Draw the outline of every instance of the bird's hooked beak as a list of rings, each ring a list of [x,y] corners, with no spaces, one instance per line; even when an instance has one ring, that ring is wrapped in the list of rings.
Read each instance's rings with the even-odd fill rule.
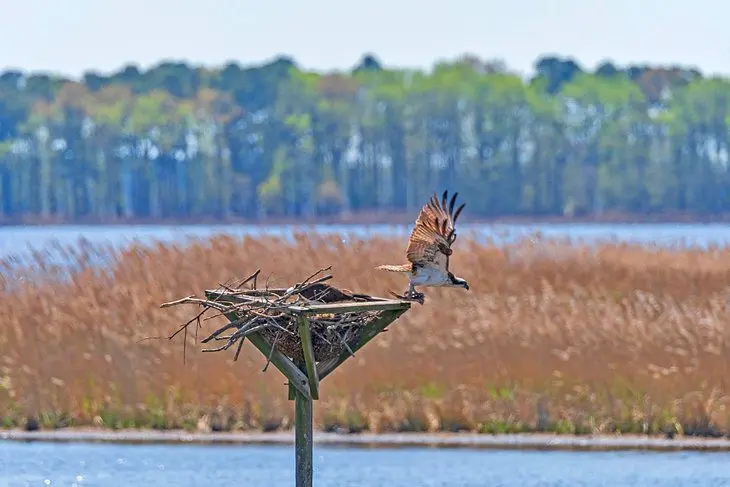
[[[467,290],[469,290],[470,289],[469,284],[465,282],[464,284],[464,288]]]

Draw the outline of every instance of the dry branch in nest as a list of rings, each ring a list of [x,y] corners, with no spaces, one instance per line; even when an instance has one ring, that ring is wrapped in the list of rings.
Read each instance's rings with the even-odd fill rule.
[[[200,313],[177,330],[170,339],[196,321],[198,325],[205,312],[211,311],[227,317],[229,322],[203,339],[202,343],[221,343],[217,346],[203,349],[204,352],[216,352],[228,350],[237,344],[234,360],[238,359],[244,339],[256,332],[268,343],[272,351],[277,350],[296,363],[304,363],[302,342],[299,332],[302,309],[313,305],[373,302],[386,300],[337,288],[326,283],[333,275],[321,275],[331,268],[319,270],[304,280],[286,289],[257,288],[257,283],[260,270],[235,285],[222,285],[215,299],[190,297],[163,304],[161,308],[184,304],[194,304],[203,308]],[[383,312],[378,310],[348,311],[346,306],[340,311],[307,315],[315,362],[335,359],[345,351],[352,355],[352,347],[358,342],[365,327]]]

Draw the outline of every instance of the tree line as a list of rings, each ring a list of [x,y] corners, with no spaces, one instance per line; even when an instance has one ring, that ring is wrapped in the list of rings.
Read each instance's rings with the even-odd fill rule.
[[[712,216],[730,211],[730,171],[729,166],[730,80],[704,77],[699,71],[680,67],[630,66],[622,69],[607,61],[590,73],[571,59],[540,57],[530,80],[510,72],[503,63],[466,56],[437,64],[429,71],[384,68],[374,55],[365,55],[351,71],[325,73],[307,72],[286,56],[258,66],[243,67],[233,62],[215,69],[166,61],[145,71],[131,64],[108,76],[88,71],[81,80],[7,70],[0,75],[0,220],[23,219],[81,221],[303,217],[381,212],[415,212],[434,190],[458,190],[469,203],[471,216],[574,216],[616,213],[639,215],[686,213]]]

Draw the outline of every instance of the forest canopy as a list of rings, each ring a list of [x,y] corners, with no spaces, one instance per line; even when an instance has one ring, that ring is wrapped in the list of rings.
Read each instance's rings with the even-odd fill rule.
[[[78,81],[45,74],[6,71],[0,74],[0,220],[78,221],[149,220],[308,218],[346,214],[415,212],[433,191],[458,190],[469,204],[471,217],[524,216],[574,216],[616,213],[635,215],[679,214],[716,215],[730,212],[730,169],[728,165],[730,109],[730,79],[706,78],[699,71],[675,66],[617,66],[607,61],[591,72],[572,60],[549,55],[536,60],[534,77],[525,78],[509,71],[503,64],[466,55],[422,71],[384,67],[374,55],[367,54],[350,71],[319,73],[307,71],[285,56],[254,67],[231,63],[212,69],[165,61],[145,71],[131,64],[110,75],[88,72]]]

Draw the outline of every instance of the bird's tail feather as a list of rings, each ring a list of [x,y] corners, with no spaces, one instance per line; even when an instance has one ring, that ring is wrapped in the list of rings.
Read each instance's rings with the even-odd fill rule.
[[[382,265],[375,267],[375,269],[387,271],[391,272],[406,273],[411,271],[411,264],[403,264],[401,265]]]

